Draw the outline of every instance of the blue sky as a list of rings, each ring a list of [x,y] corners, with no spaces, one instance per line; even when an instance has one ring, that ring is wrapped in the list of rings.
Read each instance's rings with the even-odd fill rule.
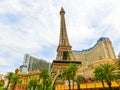
[[[78,50],[87,49],[95,45],[97,41],[100,37],[108,37],[112,41],[113,47],[117,56],[120,50],[120,0],[108,0],[110,1],[104,0],[28,0],[30,1],[24,0],[0,0],[0,72],[6,72],[13,71],[21,65],[22,65],[24,54],[28,53],[29,54],[36,57],[45,59],[50,62],[55,59],[57,46],[58,44],[59,39],[60,23],[60,17],[59,12],[62,6],[64,8],[66,13],[65,16],[67,29],[69,40],[73,50]]]

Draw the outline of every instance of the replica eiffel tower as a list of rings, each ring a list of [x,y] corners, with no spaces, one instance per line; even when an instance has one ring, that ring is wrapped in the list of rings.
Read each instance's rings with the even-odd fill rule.
[[[65,18],[64,16],[65,12],[63,8],[61,8],[60,15],[61,15],[61,19],[60,32],[59,44],[57,49],[57,53],[56,60],[69,60],[69,61],[74,59],[74,56],[73,56],[71,48],[72,48],[70,44],[69,43],[69,42],[66,29]]]
[[[63,8],[62,7],[60,11],[60,15],[61,19],[60,17],[61,20],[60,25],[61,23],[60,28],[60,33],[59,44],[57,49],[57,53],[56,60],[53,60],[51,68],[51,73],[54,79],[53,82],[54,83],[57,77],[61,74],[61,70],[67,67],[69,67],[67,66],[71,63],[76,63],[80,65],[81,65],[81,61],[76,61],[72,52],[72,48],[71,50],[72,47],[69,43],[69,42],[66,29],[65,18],[64,16],[65,12]]]

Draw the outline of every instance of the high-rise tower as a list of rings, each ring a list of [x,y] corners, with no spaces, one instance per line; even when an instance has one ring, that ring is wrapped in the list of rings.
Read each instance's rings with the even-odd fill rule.
[[[60,33],[59,44],[57,49],[57,53],[56,60],[73,60],[74,58],[74,56],[73,56],[71,48],[72,48],[70,44],[69,43],[69,42],[66,29],[65,18],[64,16],[65,12],[63,8],[62,7],[60,13],[61,19],[60,17],[61,21],[60,24],[61,22],[60,29]]]

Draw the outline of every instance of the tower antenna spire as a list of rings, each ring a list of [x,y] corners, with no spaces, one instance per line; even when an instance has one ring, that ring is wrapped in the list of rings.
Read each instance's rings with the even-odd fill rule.
[[[63,8],[62,6],[60,12],[60,18],[61,16],[60,20],[61,18],[60,23],[60,34],[59,45],[62,46],[60,45],[64,46],[64,45],[68,46],[69,45],[70,47],[69,42],[66,29],[65,16],[64,18],[65,12]]]

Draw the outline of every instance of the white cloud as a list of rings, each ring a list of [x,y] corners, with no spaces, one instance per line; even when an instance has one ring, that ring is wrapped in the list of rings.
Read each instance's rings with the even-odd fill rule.
[[[4,66],[8,66],[9,64],[7,61],[6,62],[4,58],[0,58],[0,67],[1,65]]]

